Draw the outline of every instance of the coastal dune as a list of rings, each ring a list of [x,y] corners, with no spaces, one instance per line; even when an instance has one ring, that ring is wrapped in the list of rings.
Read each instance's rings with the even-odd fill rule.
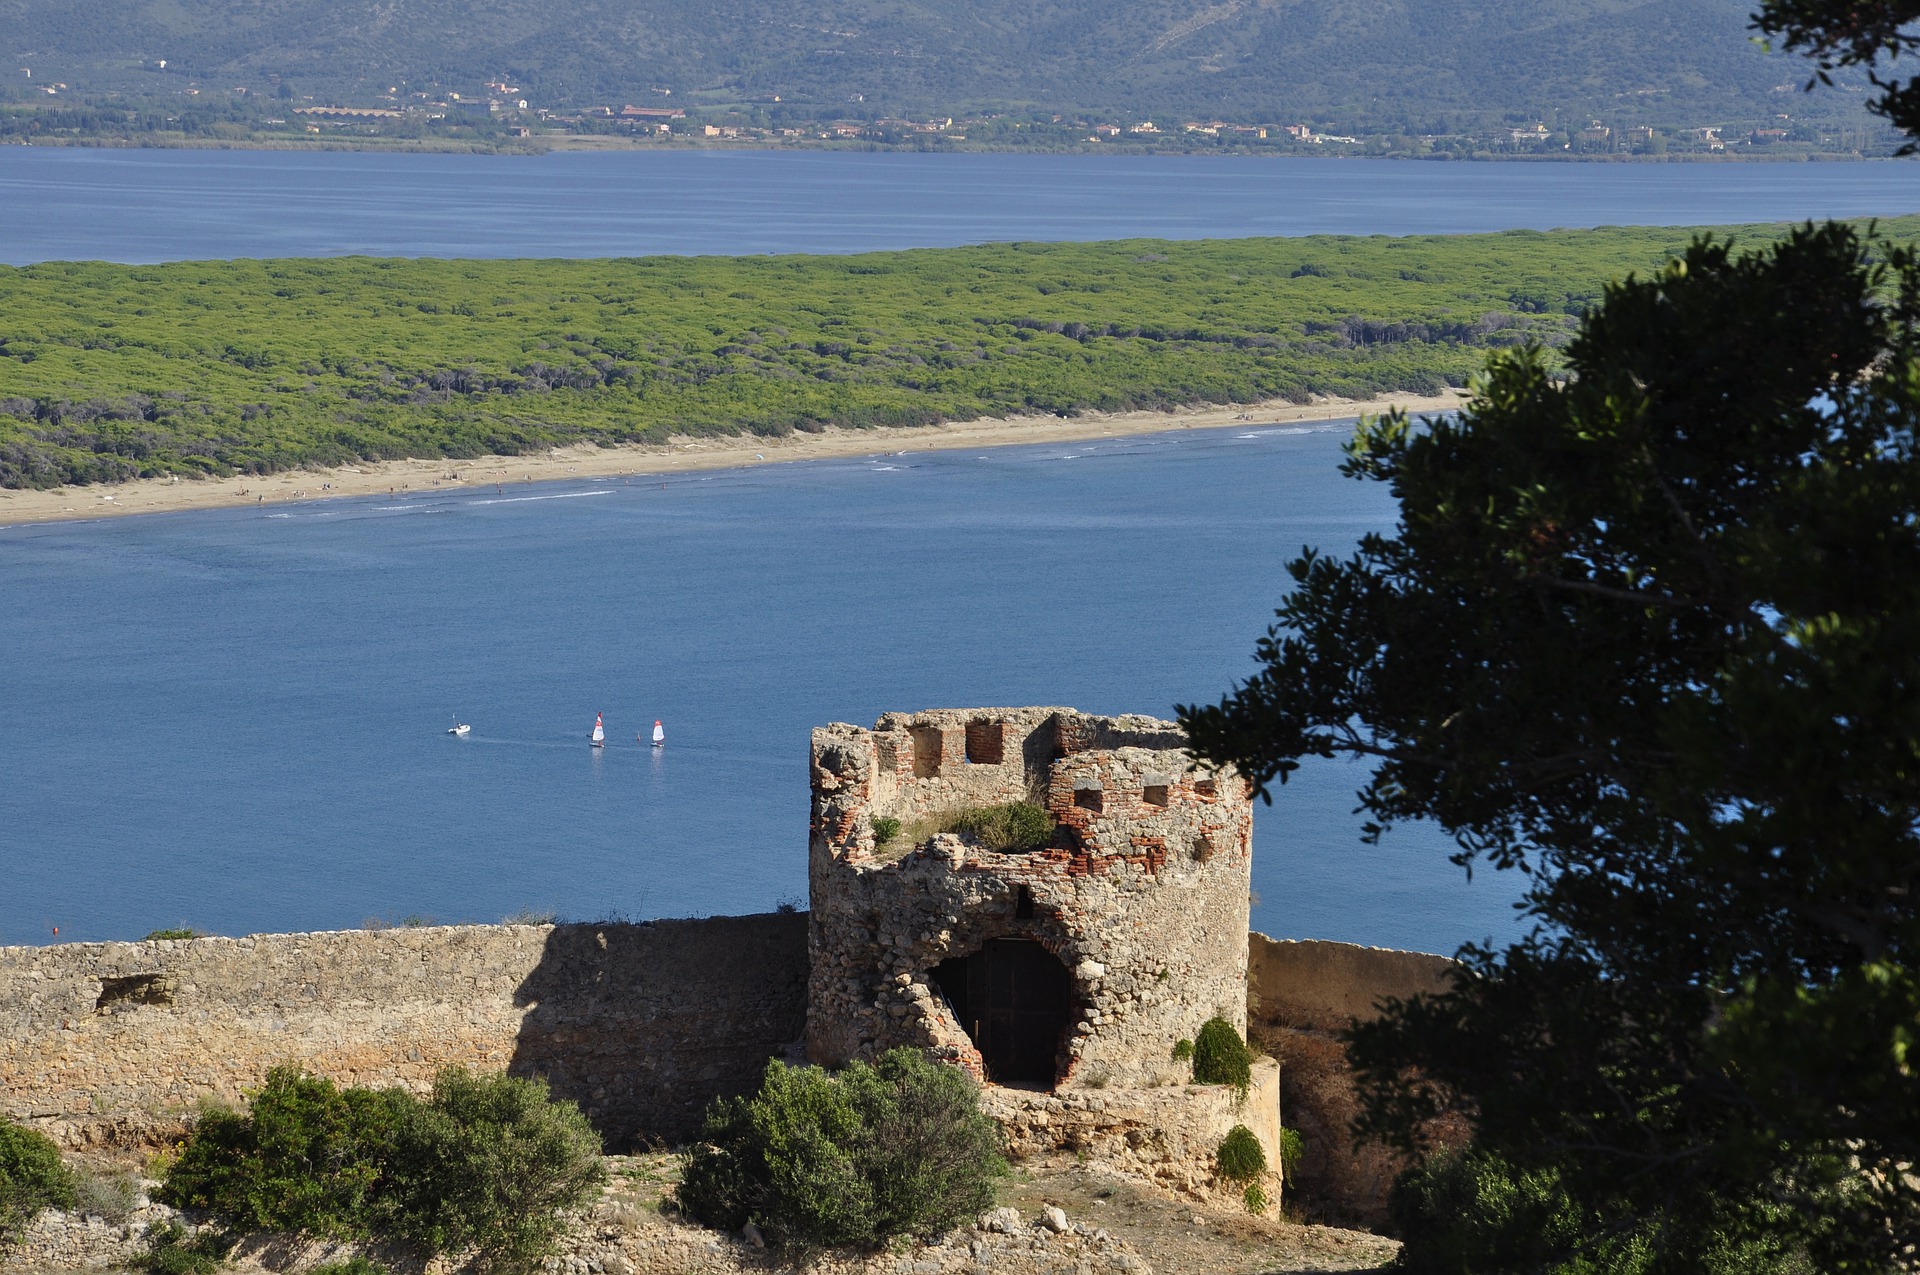
[[[665,445],[573,446],[520,455],[454,460],[440,458],[361,463],[355,466],[193,480],[143,479],[109,485],[0,490],[0,526],[230,507],[278,505],[396,493],[569,479],[668,473],[884,454],[1077,441],[1187,429],[1324,421],[1402,409],[1414,414],[1456,410],[1465,393],[1450,389],[1434,396],[1403,394],[1363,400],[1329,398],[1301,406],[1284,400],[1180,409],[1168,412],[1083,413],[1069,418],[1028,416],[988,418],[931,426],[823,430],[769,439],[751,435],[670,439]]]

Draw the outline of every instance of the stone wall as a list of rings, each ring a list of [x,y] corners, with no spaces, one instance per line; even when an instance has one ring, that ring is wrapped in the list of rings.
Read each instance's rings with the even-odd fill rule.
[[[806,916],[773,915],[606,925],[462,926],[0,949],[0,1112],[42,1129],[68,1146],[144,1144],[177,1128],[199,1103],[235,1101],[274,1064],[291,1061],[344,1083],[423,1087],[447,1064],[547,1077],[557,1095],[578,1101],[614,1149],[646,1137],[680,1138],[695,1130],[710,1098],[756,1085],[766,1060],[800,1039],[805,1022]]]
[[[1218,1179],[1215,1166],[1218,1147],[1233,1127],[1244,1124],[1260,1142],[1270,1170],[1262,1185],[1270,1200],[1280,1202],[1280,1068],[1272,1058],[1255,1059],[1249,1088],[1243,1096],[1229,1086],[1182,1084],[1142,1089],[1069,1089],[1050,1094],[995,1086],[985,1089],[981,1106],[1007,1129],[1009,1152],[1015,1160],[1042,1159],[1061,1150],[1128,1171],[1172,1189],[1194,1195],[1222,1197],[1229,1204],[1239,1198],[1242,1187]]]
[[[1300,1132],[1306,1149],[1294,1184],[1299,1196],[1337,1220],[1376,1223],[1383,1219],[1388,1190],[1405,1161],[1375,1144],[1355,1148],[1349,1129],[1359,1107],[1353,1077],[1337,1034],[1353,1020],[1372,1020],[1382,1000],[1444,990],[1451,961],[1441,956],[1322,941],[1278,941],[1254,932],[1249,944],[1248,1035],[1280,1062],[1283,1122]]]
[[[1178,725],[1146,717],[1097,717],[1062,708],[985,708],[884,715],[871,730],[839,723],[813,732],[809,1048],[813,1060],[835,1064],[901,1045],[925,1048],[985,1079],[1004,1079],[982,1054],[980,1028],[1022,1013],[1045,1029],[1046,1074],[1016,1077],[1043,1087],[1144,1088],[1179,1082],[1172,1047],[1218,1015],[1244,1030],[1252,816],[1246,785],[1231,769],[1204,769],[1188,754]],[[1043,807],[1053,827],[1051,842],[1027,853],[995,850],[971,836],[929,831],[956,809],[1027,800]],[[999,978],[968,964],[992,946],[1023,948],[1040,967],[1022,986],[1057,983],[1055,993],[989,993]],[[899,820],[903,831],[884,843],[874,830],[885,819]],[[1024,995],[1046,1008],[1001,1011]]]
[[[448,1063],[547,1076],[558,1094],[581,1103],[615,1150],[651,1136],[673,1141],[692,1133],[712,1096],[751,1088],[767,1060],[799,1040],[806,1018],[806,915],[773,915],[631,925],[471,926],[0,949],[0,1114],[29,1122],[69,1147],[146,1145],[177,1132],[199,1103],[236,1100],[274,1064],[292,1061],[344,1083],[425,1085]],[[1272,1152],[1279,1111],[1307,1141],[1299,1194],[1334,1217],[1377,1220],[1399,1162],[1373,1147],[1354,1151],[1347,1130],[1356,1104],[1337,1031],[1352,1017],[1369,1018],[1380,999],[1440,988],[1449,962],[1441,957],[1320,942],[1279,942],[1255,933],[1248,949],[1247,1032],[1281,1063],[1278,1084],[1263,1068],[1252,1102],[1233,1117],[1252,1126]],[[1169,1058],[1160,1074],[1075,1073],[1055,1094],[990,1090],[988,1104],[1008,1122],[1017,1147],[1069,1146],[1117,1156],[1164,1180],[1201,1175],[1223,1118],[1211,1093],[1196,1101]],[[1154,942],[1129,934],[1144,955],[1173,966],[1208,933],[1227,933],[1245,896],[1114,874],[1086,878],[1130,910],[1121,915],[1165,925]],[[1164,996],[1179,1022],[1155,1018],[1164,984],[1150,977],[1123,984],[1105,969],[1086,985],[1107,1005],[1137,1005],[1120,1023],[1152,1025],[1155,1035],[1139,1056],[1164,1060],[1168,1043],[1220,1007]],[[924,870],[934,901],[952,865],[901,861],[899,884],[913,888]],[[1144,911],[1130,891],[1151,891],[1168,912]]]

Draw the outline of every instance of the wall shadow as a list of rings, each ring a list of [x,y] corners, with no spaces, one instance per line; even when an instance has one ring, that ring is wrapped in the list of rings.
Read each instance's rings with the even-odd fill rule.
[[[808,963],[806,913],[775,914],[623,924],[566,924],[553,927],[539,963],[515,991],[514,1004],[526,1010],[508,1069],[513,1075],[546,1078],[555,1096],[576,1101],[615,1153],[654,1140],[681,1142],[697,1132],[711,1099],[756,1088],[767,1061],[804,1035]]]

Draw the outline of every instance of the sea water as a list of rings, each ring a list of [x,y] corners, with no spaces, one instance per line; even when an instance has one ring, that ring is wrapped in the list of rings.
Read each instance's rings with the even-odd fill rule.
[[[129,936],[176,924],[229,933],[549,911],[574,918],[701,915],[805,904],[807,729],[896,709],[1036,703],[1159,713],[1217,697],[1255,668],[1250,655],[1285,587],[1284,562],[1307,543],[1340,552],[1393,516],[1385,492],[1336,474],[1344,425],[1187,432],[1113,442],[811,462],[724,473],[580,482],[0,530],[0,943]],[[0,147],[0,261],[152,260],[277,255],[585,256],[668,252],[853,251],[1003,240],[1450,232],[1613,224],[1704,224],[1907,213],[1920,208],[1920,168],[1902,163],[1594,165],[1073,156],[674,152],[516,157]],[[1434,829],[1407,826],[1367,848],[1352,808],[1362,766],[1310,763],[1256,818],[1255,924],[1272,933],[1436,950],[1516,932],[1511,878],[1456,869]],[[585,746],[595,712],[607,714],[609,748]],[[665,750],[634,742],[664,720]],[[474,726],[465,740],[443,733],[456,715]]]
[[[1393,518],[1387,492],[1336,473],[1349,423],[1188,431],[1085,443],[900,454],[654,477],[432,490],[409,496],[0,528],[0,943],[132,937],[177,924],[228,934],[358,926],[369,919],[495,920],[526,909],[580,919],[742,913],[806,902],[808,729],[833,720],[870,724],[884,710],[1034,704],[1171,715],[1176,704],[1215,700],[1256,668],[1251,655],[1286,587],[1283,564],[1305,544],[1341,553]],[[1469,883],[1435,830],[1405,826],[1368,848],[1352,810],[1362,766],[1312,762],[1256,814],[1253,923],[1269,933],[1448,951],[1464,940],[1513,934],[1513,880],[1483,871]],[[596,712],[609,727],[604,751],[587,744]],[[455,716],[474,728],[465,740],[445,734]],[[640,743],[663,720],[665,748]]]

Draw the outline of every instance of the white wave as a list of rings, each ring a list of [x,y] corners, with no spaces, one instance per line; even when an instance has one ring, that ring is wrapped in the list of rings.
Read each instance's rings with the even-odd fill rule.
[[[1322,423],[1304,424],[1287,424],[1275,423],[1234,436],[1238,438],[1257,438],[1273,436],[1287,436],[1350,431],[1355,423],[1350,419]]]

